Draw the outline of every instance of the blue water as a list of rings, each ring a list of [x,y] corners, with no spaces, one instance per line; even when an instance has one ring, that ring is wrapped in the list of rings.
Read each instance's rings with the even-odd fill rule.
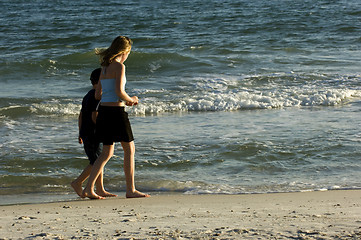
[[[59,198],[77,198],[68,185],[88,163],[81,145],[77,143],[77,119],[82,98],[91,87],[89,79],[90,72],[100,64],[93,50],[108,46],[117,35],[127,35],[135,42],[127,62],[127,92],[140,98],[141,104],[128,109],[135,137],[136,151],[136,182],[139,189],[152,193],[179,193],[188,194],[221,193],[237,194],[267,192],[311,191],[333,189],[352,189],[361,187],[359,179],[361,148],[360,124],[361,120],[361,2],[356,0],[344,1],[266,1],[262,0],[250,1],[108,1],[100,4],[96,1],[13,1],[3,0],[0,5],[0,203],[7,204],[15,194],[22,194],[22,202],[43,201]],[[105,186],[111,191],[122,192],[125,186],[122,168],[122,148],[117,144],[115,156],[106,166]]]

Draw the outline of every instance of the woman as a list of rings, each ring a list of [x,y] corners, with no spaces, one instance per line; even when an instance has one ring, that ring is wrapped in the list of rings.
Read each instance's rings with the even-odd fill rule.
[[[114,39],[110,47],[103,51],[97,52],[101,59],[102,72],[99,83],[96,89],[95,98],[101,99],[98,111],[98,116],[96,124],[96,135],[103,144],[103,148],[102,152],[96,161],[93,167],[86,187],[83,192],[83,197],[87,197],[93,199],[103,199],[104,197],[97,195],[94,190],[94,185],[97,178],[103,171],[104,167],[108,161],[114,155],[114,142],[121,142],[124,152],[124,169],[126,180],[126,197],[130,198],[149,197],[149,195],[140,192],[136,190],[134,180],[134,170],[135,166],[134,159],[135,148],[133,135],[128,115],[125,111],[125,105],[132,106],[138,104],[138,97],[134,96],[130,97],[125,90],[126,79],[124,63],[127,59],[131,50],[132,42],[128,37],[120,36]]]

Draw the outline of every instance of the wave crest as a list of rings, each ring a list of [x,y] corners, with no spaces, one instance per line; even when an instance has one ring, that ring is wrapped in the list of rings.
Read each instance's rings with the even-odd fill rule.
[[[266,82],[262,76],[256,82],[253,77],[244,80],[243,82],[225,78],[211,79],[200,78],[187,85],[180,85],[171,90],[164,89],[158,90],[138,90],[136,91],[141,100],[141,104],[136,107],[129,109],[131,113],[138,115],[154,114],[166,112],[210,111],[232,111],[246,109],[267,109],[289,107],[314,106],[335,106],[350,101],[354,98],[361,98],[361,91],[357,89],[351,89],[347,87],[341,87],[330,84],[310,82],[304,79],[304,83],[298,83],[293,85],[288,83],[289,79],[276,82],[276,81],[268,78]]]

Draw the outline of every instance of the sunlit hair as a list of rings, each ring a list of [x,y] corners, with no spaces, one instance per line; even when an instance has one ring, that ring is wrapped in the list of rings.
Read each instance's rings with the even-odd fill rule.
[[[123,36],[117,36],[113,41],[109,48],[102,50],[96,49],[96,54],[100,56],[101,67],[102,66],[108,66],[119,56],[126,53],[130,52],[132,44],[133,43],[131,39],[127,37]]]

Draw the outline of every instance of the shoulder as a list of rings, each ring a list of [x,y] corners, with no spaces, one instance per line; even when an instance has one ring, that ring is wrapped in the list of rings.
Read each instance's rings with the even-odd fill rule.
[[[95,100],[95,89],[91,89],[84,97],[83,99],[83,103],[89,102],[90,101],[94,98]]]
[[[95,95],[95,89],[91,89],[90,91],[89,89],[88,95],[93,96]]]
[[[116,79],[123,75],[125,72],[125,68],[124,64],[118,62],[114,62],[110,64],[107,70],[106,76],[103,77],[106,78],[116,78]]]
[[[121,63],[115,62],[117,63],[114,63],[113,67],[113,71],[115,74],[115,78],[117,78],[123,75],[124,73],[125,75],[125,65]]]
[[[125,65],[122,63],[117,62],[113,62],[112,65],[112,67],[116,70],[120,71],[125,69]]]
[[[84,99],[90,97],[90,96],[94,96],[95,94],[95,89],[92,89],[88,91],[88,92],[84,97]]]
[[[83,104],[82,104],[85,111],[85,109],[87,110],[91,110],[91,111],[96,107],[98,100],[95,99],[95,89],[93,89],[89,91],[86,95],[83,100]],[[94,106],[95,104],[95,107]]]

